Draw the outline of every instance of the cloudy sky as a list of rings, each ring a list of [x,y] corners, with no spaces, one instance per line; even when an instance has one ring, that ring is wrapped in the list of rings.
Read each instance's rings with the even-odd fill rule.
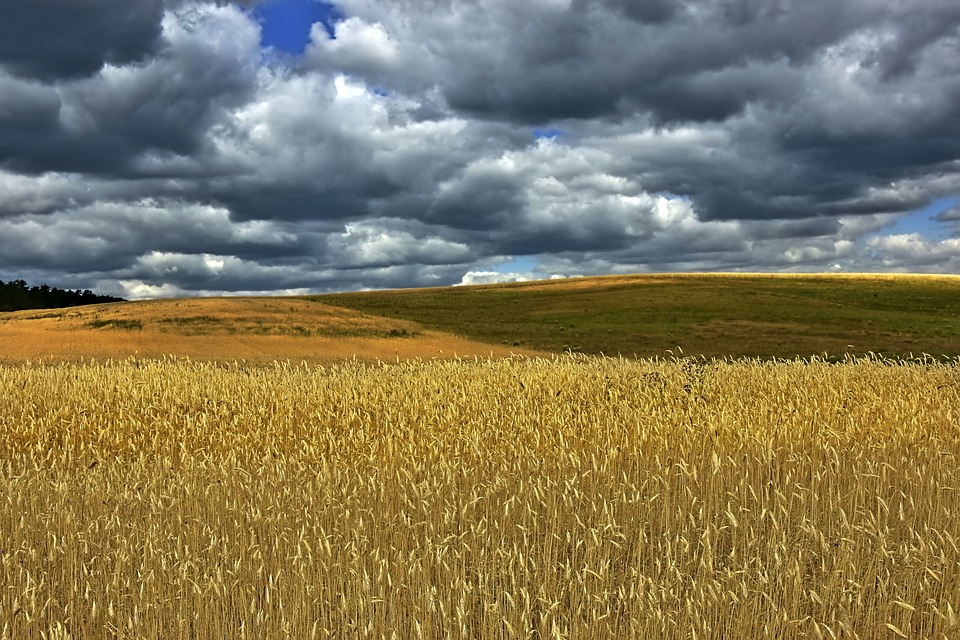
[[[339,0],[327,3],[311,0],[34,0],[4,3],[0,20],[0,277],[137,298],[243,292],[286,293],[455,284],[503,279],[653,271],[872,271],[960,272],[960,2],[949,0]]]

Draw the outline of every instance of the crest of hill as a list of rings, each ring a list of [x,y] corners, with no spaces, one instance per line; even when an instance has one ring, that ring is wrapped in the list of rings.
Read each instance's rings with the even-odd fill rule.
[[[417,322],[423,326],[494,344],[554,352],[566,351],[643,357],[688,355],[777,358],[879,354],[892,357],[927,354],[952,357],[960,354],[960,333],[956,319],[960,314],[960,276],[873,274],[763,274],[719,273],[620,275],[426,289],[359,292],[312,297],[318,301],[384,317]]]

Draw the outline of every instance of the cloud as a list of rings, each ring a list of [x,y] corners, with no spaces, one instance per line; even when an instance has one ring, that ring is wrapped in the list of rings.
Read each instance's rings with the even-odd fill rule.
[[[960,221],[960,205],[956,205],[946,210],[945,210],[936,216],[936,221],[947,222],[956,222]]]
[[[87,77],[99,71],[106,64],[121,65],[140,62],[156,52],[160,44],[161,26],[164,4],[161,0],[32,0],[28,2],[15,2],[5,6],[0,24],[0,66],[17,75],[40,80]]]
[[[506,273],[495,271],[469,271],[463,275],[460,282],[456,286],[464,286],[488,284],[518,282],[525,282],[538,278],[535,274],[530,273],[524,274],[512,272]]]
[[[453,108],[493,117],[509,117],[528,122],[615,115],[650,110],[663,122],[724,118],[743,109],[753,99],[790,99],[800,87],[789,67],[805,62],[860,27],[881,24],[885,17],[873,2],[843,2],[826,5],[801,2],[736,2],[712,1],[693,4],[665,1],[650,3],[579,0],[574,2],[485,0],[479,3],[343,0],[344,13],[377,25],[398,43],[418,43],[422,64],[434,69],[433,77]],[[724,76],[738,78],[733,89],[721,87]],[[769,67],[784,73],[763,73]]]
[[[287,231],[276,223],[265,221],[234,222],[224,208],[170,201],[143,200],[138,202],[101,202],[48,214],[29,214],[0,220],[0,250],[9,266],[41,266],[48,269],[95,271],[120,269],[147,253],[194,252],[200,248],[245,257],[256,257],[263,260],[277,259],[303,247],[305,239]]]
[[[254,2],[41,0],[11,8],[0,28],[0,271],[7,276],[135,296],[227,292],[312,291],[469,283],[493,278],[683,270],[956,270],[954,245],[935,234],[895,235],[896,220],[943,197],[960,195],[960,32],[960,8],[951,0],[919,0],[909,3],[730,0],[628,2],[624,0],[339,0],[333,33],[315,24],[305,54],[281,58],[262,48]],[[490,268],[512,256],[533,256],[533,272],[494,275]],[[929,223],[957,222],[955,207]]]
[[[930,241],[915,233],[872,238],[867,245],[875,254],[875,259],[890,271],[912,271],[919,265],[935,265],[938,270],[955,273],[960,269],[960,239],[954,238],[938,241]]]
[[[166,14],[158,25],[160,33],[156,55],[138,64],[120,65],[104,64],[88,77],[48,84],[0,76],[0,88],[7,88],[0,100],[11,104],[0,112],[0,132],[13,132],[0,141],[0,166],[23,173],[67,172],[121,177],[150,171],[165,161],[184,159],[194,167],[212,128],[224,125],[228,109],[242,105],[252,96],[258,71],[260,51],[257,27],[243,14],[232,7],[203,7],[190,5]]]
[[[401,63],[401,54],[396,43],[392,40],[380,23],[370,24],[357,17],[351,17],[335,24],[335,33],[332,37],[321,22],[314,24],[311,29],[311,42],[306,51],[306,58],[308,63],[319,69],[325,69],[370,77],[382,77],[386,74],[397,70]]]
[[[375,221],[347,225],[342,233],[335,233],[327,235],[328,258],[342,268],[373,267],[387,267],[398,264],[461,264],[473,260],[473,252],[466,244],[430,236],[428,231],[421,227],[419,235],[412,229],[405,229],[389,222],[379,224]]]

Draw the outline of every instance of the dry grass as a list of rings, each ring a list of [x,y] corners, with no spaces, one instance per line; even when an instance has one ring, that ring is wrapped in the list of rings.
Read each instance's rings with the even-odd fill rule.
[[[957,364],[856,362],[846,364],[613,360],[569,358],[557,359],[251,368],[179,361],[0,367],[0,638],[835,638],[950,638],[960,636],[960,496],[958,490],[960,371]]]
[[[437,331],[426,330],[413,322],[383,318],[300,298],[206,298],[150,301],[48,310],[35,310],[0,314],[0,362],[15,363],[29,360],[60,361],[123,359],[127,357],[154,358],[173,356],[212,361],[238,359],[266,364],[277,359],[323,363],[354,357],[368,361],[463,356],[504,356],[512,352],[530,354],[534,351],[487,344]]]

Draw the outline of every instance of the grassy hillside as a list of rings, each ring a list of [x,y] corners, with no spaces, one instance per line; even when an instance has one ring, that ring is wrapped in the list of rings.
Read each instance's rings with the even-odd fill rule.
[[[682,352],[714,357],[733,356],[790,357],[811,355],[874,352],[890,356],[922,353],[960,355],[960,278],[915,276],[795,276],[700,274],[621,276],[468,287],[347,293],[312,297],[317,301],[388,318],[412,321],[429,328],[460,334],[478,341],[543,350],[650,356]]]

